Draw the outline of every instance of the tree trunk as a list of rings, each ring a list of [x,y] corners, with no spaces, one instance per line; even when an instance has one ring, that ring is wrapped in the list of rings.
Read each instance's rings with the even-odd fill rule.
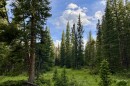
[[[29,77],[28,81],[31,83],[33,83],[35,79],[35,27],[34,23],[35,21],[33,16],[32,15],[31,22],[31,41],[30,48],[31,46],[30,55],[30,61],[29,65],[30,63],[29,68]]]

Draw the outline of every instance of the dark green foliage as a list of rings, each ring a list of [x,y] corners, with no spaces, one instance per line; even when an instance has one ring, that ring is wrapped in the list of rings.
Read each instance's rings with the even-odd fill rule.
[[[98,30],[97,34],[96,45],[96,67],[98,67],[98,69],[99,69],[101,61],[102,61],[102,51],[103,53],[102,46],[102,29],[100,23],[101,23],[99,19],[97,25],[97,32]]]
[[[120,70],[124,69],[128,69],[129,68],[129,64],[130,58],[129,60],[130,54],[127,52],[130,52],[129,39],[130,34],[129,29],[130,28],[129,23],[128,21],[130,20],[129,13],[130,15],[129,7],[130,5],[128,1],[126,0],[126,4],[124,4],[123,0],[116,0],[110,1],[112,0],[107,0],[106,8],[105,10],[105,14],[102,19],[102,23],[98,22],[97,27],[98,31],[97,36],[96,49],[97,47],[97,56],[96,54],[97,59],[96,62],[99,63],[104,59],[103,57],[105,57],[105,59],[107,59],[110,65],[110,71],[113,73],[115,73]],[[97,65],[99,65],[98,63]]]
[[[53,75],[53,79],[55,82],[58,78],[58,73],[57,68],[56,68]]]
[[[4,74],[4,72],[5,74],[7,70],[5,66],[7,64],[8,60],[8,59],[10,52],[9,46],[8,46],[4,43],[0,43],[0,75]]]
[[[35,84],[39,86],[52,86],[51,83],[51,81],[49,80],[44,79],[43,75],[42,77],[41,75],[39,78],[35,80]]]
[[[75,69],[80,69],[83,65],[84,67],[84,51],[83,38],[83,34],[84,30],[82,25],[80,15],[79,16],[77,26],[77,30],[74,23],[74,25],[73,25],[71,33],[71,38],[70,35],[70,27],[68,22],[66,32],[66,38],[64,32],[62,34],[61,48],[60,49],[61,53],[60,51],[61,65],[62,67],[65,66],[70,68],[71,67]]]
[[[109,65],[107,61],[108,60],[103,60],[100,67],[100,76],[101,80],[99,84],[99,86],[110,86],[111,84],[111,80],[109,74],[110,76]]]
[[[0,20],[3,19],[3,22],[0,22],[4,24],[5,22],[6,24],[9,23],[7,12],[6,5],[7,5],[6,0],[1,0],[0,3]]]
[[[20,38],[21,32],[22,31],[18,30],[15,24],[9,24],[11,25],[7,26],[6,25],[2,27],[0,27],[2,31],[0,35],[0,39],[2,39],[0,41],[3,42],[7,42],[9,44],[13,42],[15,42],[13,41],[19,38]]]
[[[83,34],[84,30],[81,22],[81,18],[79,14],[79,16],[77,26],[77,51],[76,64],[76,68],[79,69],[83,66],[84,62],[83,58],[84,60],[84,55],[83,54],[84,50],[83,47],[84,49],[83,42]]]
[[[14,19],[13,20],[15,23],[19,25],[21,31],[22,29],[25,34],[23,37],[23,43],[25,43],[25,47],[26,47],[25,49],[26,57],[28,61],[27,64],[28,62],[27,68],[28,66],[29,78],[29,82],[33,83],[33,82],[35,78],[35,65],[36,61],[35,63],[36,45],[36,40],[39,36],[39,33],[41,38],[42,38],[42,29],[44,24],[45,26],[47,18],[51,16],[50,11],[51,10],[50,5],[49,7],[50,1],[48,0],[42,0],[38,1],[34,0],[17,0],[17,2],[15,2],[12,4],[13,8]],[[48,53],[44,53],[44,55],[48,57],[49,55]],[[43,51],[49,51],[49,49],[45,48],[48,49]],[[49,46],[44,46],[44,48],[47,47]],[[39,72],[39,68],[38,66],[38,70]],[[49,66],[46,64],[45,64],[45,65]],[[41,48],[40,50],[42,50]],[[28,44],[29,43],[31,44]],[[45,55],[46,54],[48,55]]]
[[[95,64],[96,56],[95,58],[95,53],[96,49],[95,46],[95,42],[92,36],[91,32],[89,32],[88,42],[87,42],[85,50],[85,62],[84,60],[85,65],[86,65],[92,69],[94,68]]]
[[[64,67],[63,72],[62,70],[60,77],[57,70],[56,68],[53,75],[54,86],[69,86],[68,77],[67,77],[65,68]]]
[[[69,86],[78,86],[78,83],[75,79],[74,75],[73,75],[71,80],[70,78]]]
[[[77,60],[76,62],[77,54],[77,50],[78,52],[77,47],[78,43],[77,42],[77,34],[75,26],[75,23],[72,28],[71,37],[72,50],[71,51],[71,64],[72,68],[76,69],[74,68],[76,68]]]
[[[0,63],[1,67],[1,72],[0,74],[11,75],[17,75],[21,73],[26,70],[25,63],[24,52],[23,50],[24,46],[22,45],[20,40],[21,36],[20,37],[21,32],[22,31],[18,30],[14,24],[10,24],[9,26],[5,25],[7,27],[3,28],[3,26],[1,26],[2,32],[0,34],[1,42],[0,42],[2,45],[4,49],[1,49],[3,52],[5,48],[7,50],[4,52],[3,53],[5,53],[5,56],[2,60],[1,65]],[[3,45],[4,43],[4,47]],[[0,53],[2,54],[2,52]]]
[[[57,68],[56,68],[53,74],[53,78],[52,78],[54,82],[54,86],[60,86],[61,82],[60,83],[60,78],[58,73]]]
[[[40,73],[50,70],[53,65],[54,53],[53,43],[51,38],[50,33],[47,27],[46,30],[42,31],[42,32],[44,36],[42,36],[41,41],[42,42],[37,44],[36,53],[37,58],[36,63],[37,74],[38,73]]]
[[[67,77],[65,68],[64,68],[61,74],[60,81],[61,79],[61,85],[59,86],[68,86],[68,77]]]
[[[61,46],[60,53],[60,57],[61,67],[65,66],[66,62],[66,51],[65,38],[65,34],[63,30],[62,37]]]
[[[70,33],[70,27],[69,22],[67,23],[66,32],[65,44],[66,46],[66,64],[65,62],[66,66],[66,67],[70,68],[71,66],[71,45],[70,40],[71,42]]]

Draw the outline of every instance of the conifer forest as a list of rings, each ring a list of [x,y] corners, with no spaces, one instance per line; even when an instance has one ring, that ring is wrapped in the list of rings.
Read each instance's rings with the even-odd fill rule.
[[[62,8],[62,4],[66,5],[71,1],[78,4],[85,3],[84,0],[62,0],[66,2],[66,3],[57,3],[61,0],[4,0],[0,0],[0,86],[130,86],[130,0],[86,0],[86,6],[87,7],[78,7],[78,5],[72,3],[66,8],[63,9],[67,10],[63,12],[63,15],[55,20],[50,18],[54,18],[56,14],[57,15],[62,14],[59,12]],[[87,11],[91,8],[87,9],[90,3],[94,3],[94,1],[102,2],[104,5],[104,9],[102,15],[100,14],[101,18],[97,15],[98,18],[91,18],[87,15]],[[89,18],[97,22],[91,22],[95,29],[95,31],[89,28],[84,22],[89,22]],[[55,42],[56,37],[60,39],[57,45]],[[59,10],[54,10],[59,4]],[[63,20],[68,14],[67,21]],[[48,24],[48,21],[53,22],[53,24]],[[58,21],[57,25],[59,25],[59,27],[54,24]],[[72,14],[76,14],[76,18],[72,15]],[[92,7],[96,9],[96,5]],[[58,2],[54,5],[55,1]],[[94,12],[90,10],[89,12]],[[57,31],[59,33],[54,33]],[[64,21],[64,23],[60,23]]]

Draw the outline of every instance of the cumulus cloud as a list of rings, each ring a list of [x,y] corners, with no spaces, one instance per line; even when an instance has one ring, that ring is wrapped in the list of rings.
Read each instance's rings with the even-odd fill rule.
[[[54,43],[55,47],[58,47],[60,45],[61,41],[62,40],[55,40]]]
[[[104,13],[102,11],[99,11],[95,12],[95,18],[101,20]]]
[[[82,22],[83,25],[86,26],[91,24],[91,20],[90,22],[91,18],[90,16],[87,16],[86,11],[87,13],[87,8],[85,7],[81,7],[73,3],[70,3],[67,7],[65,11],[64,10],[61,16],[60,16],[58,20],[55,24],[58,26],[61,26],[66,25],[66,24],[69,20],[70,24],[77,23],[78,18],[79,14],[80,14]]]
[[[75,4],[73,3],[70,3],[67,8],[70,9],[75,9],[79,7]]]

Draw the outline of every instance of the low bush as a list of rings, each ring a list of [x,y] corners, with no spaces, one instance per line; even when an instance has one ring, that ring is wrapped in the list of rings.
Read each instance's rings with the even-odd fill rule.
[[[127,81],[125,80],[118,80],[116,84],[116,86],[127,86]]]
[[[26,82],[22,80],[20,81],[7,81],[0,84],[0,86],[24,86],[22,85]]]
[[[45,77],[41,76],[35,81],[35,85],[36,84],[39,86],[53,86],[51,84],[51,80],[47,80],[43,78]]]

